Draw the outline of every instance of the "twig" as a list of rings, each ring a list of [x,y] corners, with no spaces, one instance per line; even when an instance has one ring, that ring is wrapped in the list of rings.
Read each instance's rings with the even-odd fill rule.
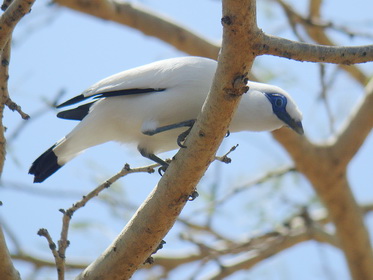
[[[26,126],[30,124],[30,122],[34,122],[43,115],[51,110],[55,109],[56,106],[59,102],[60,97],[64,94],[65,94],[65,90],[61,88],[51,100],[46,100],[44,106],[33,113],[31,113],[32,118],[30,118],[28,122],[20,122],[19,124],[7,138],[7,143],[9,144],[17,138],[24,129]]]
[[[236,148],[240,145],[238,144],[234,145],[236,146],[231,147],[231,148],[227,153],[222,156],[215,156],[215,160],[222,161],[220,162],[227,163],[231,163],[231,158],[228,157],[228,155],[232,152],[236,150]]]
[[[120,178],[127,175],[131,173],[137,173],[142,172],[153,173],[155,167],[159,166],[159,164],[155,164],[143,167],[140,167],[131,169],[129,165],[126,163],[122,170],[100,185],[93,190],[76,203],[71,207],[66,210],[60,209],[63,214],[62,227],[60,238],[58,242],[58,255],[62,261],[57,264],[57,270],[64,272],[65,270],[65,255],[67,247],[69,246],[68,233],[70,222],[73,215],[77,210],[85,206],[90,200],[98,195],[103,190],[108,188],[115,182]]]
[[[37,268],[55,268],[56,266],[55,262],[28,254],[24,253],[19,253],[15,254],[11,254],[11,258],[14,260],[22,261],[32,265]],[[80,270],[83,269],[88,266],[89,263],[81,263],[76,262],[72,263],[66,263],[66,268],[69,269],[76,269]],[[33,278],[28,278],[31,279],[35,279]]]
[[[42,228],[41,230],[40,228],[37,234],[40,236],[41,236],[45,237],[48,242],[50,248],[54,257],[57,268],[58,279],[61,280],[65,279],[64,278],[64,270],[60,268],[62,267],[63,269],[64,265],[64,259],[59,253],[56,249],[57,248],[55,243],[54,243],[52,238],[49,233],[47,229]]]
[[[28,120],[30,117],[30,116],[22,111],[21,106],[20,106],[11,100],[9,96],[5,102],[5,103],[9,109],[13,111],[17,111],[24,120]]]
[[[291,5],[282,0],[276,0],[282,7],[286,13],[292,14],[304,28],[308,36],[315,42],[321,45],[335,46],[336,45],[328,36],[325,32],[325,28],[309,23],[316,21],[320,21],[320,2],[316,2],[312,1],[311,5],[314,6],[310,9],[311,13],[309,16],[311,19],[303,17],[293,9]],[[349,73],[351,77],[361,84],[365,85],[367,81],[367,77],[357,66],[351,65],[349,66],[340,64],[338,67]],[[326,61],[319,61],[322,62],[328,62]],[[317,50],[313,50],[314,52]]]
[[[294,172],[297,170],[293,167],[283,167],[276,170],[272,170],[258,178],[257,178],[232,189],[229,193],[225,194],[223,198],[214,202],[215,205],[221,204],[225,202],[228,198],[248,189],[249,187],[262,184],[266,182],[270,179],[281,177],[290,172]]]

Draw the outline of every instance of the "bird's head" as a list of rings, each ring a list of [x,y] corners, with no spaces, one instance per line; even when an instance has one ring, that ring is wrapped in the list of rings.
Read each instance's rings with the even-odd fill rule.
[[[298,109],[294,102],[288,94],[277,92],[265,92],[264,94],[270,102],[272,106],[273,113],[282,121],[289,127],[299,134],[301,135],[305,133],[304,132],[301,120],[302,120],[302,114]]]
[[[231,125],[232,131],[248,130],[257,131],[274,130],[284,126],[288,126],[300,135],[304,133],[302,125],[302,115],[294,101],[287,92],[276,86],[249,81],[248,84],[249,90],[243,97],[239,106],[235,117]]]

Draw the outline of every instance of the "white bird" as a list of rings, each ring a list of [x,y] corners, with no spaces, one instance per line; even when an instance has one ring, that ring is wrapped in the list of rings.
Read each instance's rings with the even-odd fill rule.
[[[200,57],[181,57],[156,62],[119,73],[102,80],[90,87],[81,94],[56,107],[59,108],[92,98],[93,102],[82,105],[74,109],[60,112],[57,116],[61,118],[81,121],[71,132],[55,144],[34,161],[28,173],[34,174],[34,182],[42,182],[65,164],[87,148],[110,141],[114,141],[131,144],[135,144],[142,155],[157,162],[166,167],[168,164],[154,154],[160,153],[178,148],[178,143],[184,139],[186,127],[191,127],[198,115],[209,91],[217,65],[216,61]],[[302,115],[290,95],[279,87],[248,81],[249,89],[243,96],[229,128],[229,132],[248,131],[271,131],[287,125],[298,133],[303,135]]]

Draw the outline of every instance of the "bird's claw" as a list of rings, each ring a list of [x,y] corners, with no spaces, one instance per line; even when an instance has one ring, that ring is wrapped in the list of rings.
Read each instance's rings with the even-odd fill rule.
[[[160,176],[164,176],[163,175],[166,171],[168,167],[168,165],[163,165],[158,168],[158,172]]]
[[[181,148],[186,148],[188,147],[183,144],[181,143],[184,142],[186,138],[189,134],[192,128],[192,127],[189,128],[178,136],[177,141],[178,146]]]

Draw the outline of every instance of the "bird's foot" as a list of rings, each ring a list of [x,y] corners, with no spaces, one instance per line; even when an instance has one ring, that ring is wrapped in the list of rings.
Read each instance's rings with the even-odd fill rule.
[[[158,172],[160,176],[164,176],[163,175],[166,171],[169,165],[167,164],[168,165],[163,165],[158,168]]]
[[[190,128],[189,128],[178,136],[177,141],[178,146],[181,148],[187,148],[187,146],[182,143],[184,142],[186,138],[189,134],[192,128],[191,126]]]
[[[162,249],[164,244],[166,244],[166,240],[165,242],[163,239],[157,247],[145,261],[143,264],[145,265],[146,264],[152,264],[154,263],[154,259],[153,259],[152,255],[157,253],[158,250]]]

